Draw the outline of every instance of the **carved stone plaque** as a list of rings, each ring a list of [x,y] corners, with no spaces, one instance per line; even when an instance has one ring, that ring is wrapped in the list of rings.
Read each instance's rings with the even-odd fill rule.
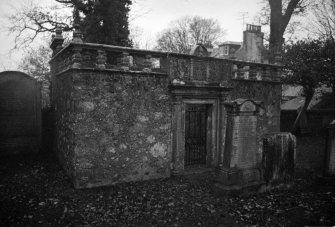
[[[248,168],[253,166],[255,163],[257,146],[256,142],[256,138],[257,116],[235,116],[234,119],[234,123],[232,143],[233,145],[232,154],[232,158],[230,167]]]
[[[257,139],[257,115],[260,103],[252,100],[242,99],[237,99],[230,102],[225,103],[229,117],[227,132],[228,130],[226,141],[227,139],[227,143],[225,153],[226,161],[225,159],[226,167],[231,168],[239,168],[241,169],[254,168],[256,164],[256,154],[258,150]]]
[[[207,75],[207,63],[206,61],[198,60],[194,60],[193,65],[193,79],[197,81],[206,81]]]

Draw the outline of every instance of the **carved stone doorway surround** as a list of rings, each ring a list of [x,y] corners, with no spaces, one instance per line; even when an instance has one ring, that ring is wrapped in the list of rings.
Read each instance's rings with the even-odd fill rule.
[[[173,101],[172,118],[172,174],[176,175],[184,173],[185,169],[184,161],[185,153],[185,114],[187,105],[195,104],[208,106],[207,132],[206,147],[207,152],[206,163],[206,168],[216,168],[222,165],[225,139],[226,110],[225,109],[224,102],[227,100],[228,92],[232,89],[228,87],[205,85],[171,85],[169,87]]]

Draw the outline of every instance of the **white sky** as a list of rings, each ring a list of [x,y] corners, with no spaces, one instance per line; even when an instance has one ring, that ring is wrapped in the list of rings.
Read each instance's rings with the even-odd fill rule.
[[[227,40],[236,41],[242,41],[243,28],[242,25],[243,21],[241,12],[247,12],[245,22],[250,22],[256,14],[261,8],[260,0],[136,0],[136,3],[132,6],[132,11],[139,15],[142,12],[149,12],[135,19],[134,24],[144,29],[144,33],[148,33],[154,35],[168,26],[169,22],[183,16],[194,16],[196,15],[209,18],[217,19],[223,28],[227,30]]]
[[[8,32],[6,30],[7,25],[8,27],[8,23],[3,17],[6,15],[11,11],[11,7],[7,4],[11,1],[4,0],[0,0],[0,24],[1,22],[0,33],[0,71],[1,71],[8,68],[12,68],[11,59],[12,56],[9,53],[9,52],[11,48],[11,44],[13,41],[13,37],[8,36]]]
[[[243,28],[242,25],[242,12],[247,12],[245,23],[250,23],[255,15],[261,9],[260,0],[133,0],[133,3],[130,15],[132,19],[131,24],[143,29],[143,35],[146,39],[155,40],[157,33],[168,27],[171,21],[183,16],[194,16],[196,15],[209,18],[217,19],[223,28],[227,31],[226,40],[237,41],[242,41]],[[22,55],[22,51],[16,51],[10,55],[10,50],[13,46],[14,36],[7,33],[5,28],[8,23],[3,16],[13,13],[13,6],[17,7],[29,0],[0,0],[0,20],[1,24],[0,31],[0,71],[7,70],[16,70],[17,65]],[[53,0],[39,0],[44,4],[47,4]]]

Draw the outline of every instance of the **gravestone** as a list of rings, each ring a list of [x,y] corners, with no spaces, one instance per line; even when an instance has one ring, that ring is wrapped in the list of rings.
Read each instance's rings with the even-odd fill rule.
[[[230,167],[248,168],[254,166],[256,162],[257,138],[256,139],[257,117],[255,114],[257,106],[251,101],[245,101],[239,108],[239,113],[234,116],[232,120],[233,122],[233,128],[232,126],[233,133],[232,137],[233,143],[231,157]]]
[[[335,176],[335,120],[334,120],[329,124],[328,129],[328,136],[327,140],[328,144],[327,144],[326,163],[326,174],[328,175]]]
[[[258,147],[257,142],[257,117],[261,103],[256,101],[245,99],[237,99],[231,102],[226,102],[225,106],[227,110],[227,117],[226,140],[224,155],[223,160],[223,165],[218,176],[216,185],[219,190],[225,193],[226,192],[238,191],[248,187],[255,186],[255,187],[262,186],[261,170],[259,168],[256,160]]]
[[[38,151],[41,143],[41,103],[40,84],[33,78],[21,72],[12,71],[0,72],[0,156],[5,154],[24,153],[32,151]]]
[[[262,159],[263,173],[264,179],[266,183],[267,188],[269,189],[282,186],[289,186],[293,183],[295,171],[296,144],[296,137],[290,133],[282,132],[283,133],[267,134],[263,140],[263,155]]]

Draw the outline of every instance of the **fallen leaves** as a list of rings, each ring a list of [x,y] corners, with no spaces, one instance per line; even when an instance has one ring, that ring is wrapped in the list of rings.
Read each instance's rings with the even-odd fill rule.
[[[241,197],[218,197],[210,190],[213,183],[213,177],[200,175],[191,179],[183,177],[171,179],[159,180],[122,184],[110,187],[81,190],[74,190],[68,179],[57,164],[51,159],[28,159],[20,162],[4,163],[0,166],[1,174],[0,188],[1,218],[7,226],[33,226],[37,225],[50,226],[66,226],[70,225],[87,226],[213,226],[232,226],[236,224],[262,226],[323,225],[334,223],[335,215],[334,208],[335,196],[333,190],[319,191],[311,190],[307,185],[284,191],[275,190],[271,192]]]

